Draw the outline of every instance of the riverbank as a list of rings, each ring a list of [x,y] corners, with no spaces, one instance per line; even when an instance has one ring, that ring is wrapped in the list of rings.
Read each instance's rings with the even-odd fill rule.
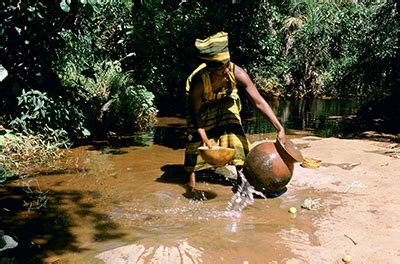
[[[400,234],[398,223],[400,206],[400,197],[398,190],[400,186],[397,182],[396,177],[400,176],[400,145],[395,143],[389,143],[366,140],[347,140],[332,138],[325,139],[310,137],[295,140],[298,145],[306,147],[301,151],[305,157],[312,157],[322,160],[321,167],[317,169],[307,169],[299,166],[289,186],[289,192],[295,194],[310,188],[314,190],[308,194],[312,199],[320,199],[321,207],[314,212],[302,209],[299,214],[322,214],[322,218],[316,218],[311,224],[317,228],[314,234],[309,234],[301,230],[289,233],[287,243],[297,255],[296,259],[300,259],[308,263],[336,263],[345,255],[351,255],[354,263],[396,263],[400,258],[400,243],[397,238]],[[312,235],[318,242],[310,243]]]
[[[237,217],[228,212],[226,208],[233,195],[232,187],[227,180],[204,178],[197,187],[210,195],[212,199],[205,201],[193,201],[184,197],[186,180],[181,172],[184,150],[157,145],[123,147],[115,149],[84,146],[71,150],[68,169],[42,174],[31,180],[32,191],[36,182],[42,192],[47,192],[47,205],[39,211],[24,211],[22,206],[24,199],[21,184],[17,182],[1,191],[0,205],[3,214],[1,228],[6,234],[16,237],[19,243],[17,248],[1,252],[0,258],[5,261],[14,260],[18,263],[126,263],[209,263],[332,263],[340,263],[345,255],[351,256],[354,263],[396,263],[400,256],[399,228],[400,210],[399,183],[396,179],[400,170],[400,147],[398,143],[305,136],[291,139],[300,148],[304,156],[321,160],[321,166],[316,169],[309,169],[297,164],[287,192],[274,199],[258,199]],[[309,198],[320,203],[320,207],[315,210],[304,209],[301,205]],[[296,215],[288,212],[290,206],[297,209]]]

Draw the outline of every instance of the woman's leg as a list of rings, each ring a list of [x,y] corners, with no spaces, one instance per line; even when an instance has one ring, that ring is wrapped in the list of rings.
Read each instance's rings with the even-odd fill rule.
[[[196,181],[196,176],[194,171],[192,172],[191,173],[189,177],[189,181],[188,186],[190,191],[193,191],[195,189]]]

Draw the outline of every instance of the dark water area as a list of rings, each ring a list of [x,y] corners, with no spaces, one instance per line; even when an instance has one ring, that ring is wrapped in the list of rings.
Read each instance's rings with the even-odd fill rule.
[[[322,137],[341,137],[346,136],[347,126],[351,118],[360,107],[360,103],[354,100],[342,99],[305,99],[301,100],[287,100],[283,101],[277,100],[268,102],[285,128],[288,135],[299,134],[310,134]],[[247,134],[253,134],[275,132],[275,129],[256,111],[251,111],[253,116],[244,120],[244,129]]]
[[[352,126],[352,118],[359,108],[361,104],[355,100],[339,99],[304,99],[302,100],[279,100],[269,101],[269,103],[286,130],[287,135],[298,136],[303,136],[310,135],[322,137],[346,137],[351,133],[348,128]],[[139,139],[144,139],[158,144],[176,149],[184,148],[185,136],[185,124],[184,120],[172,122],[169,118],[165,122],[162,117],[159,123],[150,131],[146,134],[141,135]],[[243,121],[243,127],[247,135],[265,135],[274,137],[275,130],[273,126],[266,120],[251,106],[244,106],[242,111]]]

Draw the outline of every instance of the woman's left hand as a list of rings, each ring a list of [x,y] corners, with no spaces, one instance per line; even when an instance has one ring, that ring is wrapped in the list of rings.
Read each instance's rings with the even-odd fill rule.
[[[286,142],[284,129],[282,129],[278,131],[277,138],[281,143],[283,146],[285,143]]]

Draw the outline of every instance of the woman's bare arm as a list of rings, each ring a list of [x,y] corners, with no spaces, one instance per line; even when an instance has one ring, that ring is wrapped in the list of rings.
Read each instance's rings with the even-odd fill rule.
[[[278,135],[278,139],[283,143],[285,143],[285,134],[284,129],[273,111],[270,106],[267,102],[261,95],[255,86],[248,74],[239,66],[235,65],[234,70],[235,77],[238,84],[245,89],[247,96],[250,101],[263,116],[274,126],[277,131]]]
[[[191,88],[189,92],[190,107],[190,111],[193,124],[200,136],[202,140],[203,144],[210,148],[212,147],[212,144],[207,135],[201,118],[200,115],[200,110],[202,102],[202,96],[204,91],[204,87],[202,82],[201,79],[195,79]]]

